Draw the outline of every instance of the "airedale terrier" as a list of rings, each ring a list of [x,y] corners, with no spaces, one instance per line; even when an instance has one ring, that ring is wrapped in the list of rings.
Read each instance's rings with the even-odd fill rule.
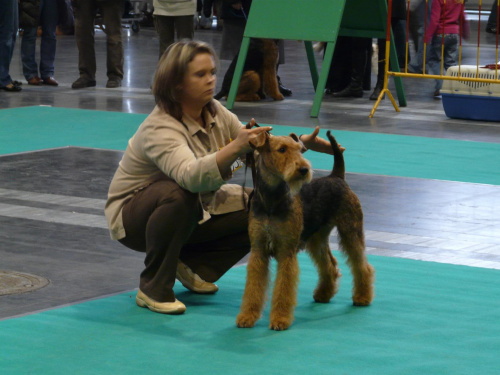
[[[236,96],[234,101],[258,101],[266,98],[266,94],[275,100],[282,100],[285,98],[279,90],[279,85],[277,75],[277,66],[279,58],[279,51],[275,40],[269,39],[251,38],[247,55]],[[233,78],[238,58],[238,54],[233,60],[226,73],[223,80],[221,89],[213,98],[220,99],[228,96]]]
[[[265,304],[269,278],[270,257],[277,259],[277,271],[272,299],[269,328],[275,330],[285,330],[292,324],[297,295],[299,268],[297,257],[298,250],[305,248],[315,264],[319,274],[319,280],[313,295],[315,302],[328,303],[337,291],[340,274],[337,261],[331,252],[329,245],[330,232],[337,227],[340,248],[346,256],[353,276],[353,303],[357,306],[368,306],[373,298],[374,268],[367,262],[363,228],[363,212],[358,198],[345,181],[345,167],[343,155],[334,137],[328,132],[334,155],[334,168],[329,176],[312,180],[311,164],[302,156],[302,146],[297,136],[272,136],[265,133],[251,144],[256,151],[256,178],[249,219],[249,233],[251,241],[251,251],[247,267],[247,279],[240,312],[236,321],[238,328],[252,327],[260,317]]]

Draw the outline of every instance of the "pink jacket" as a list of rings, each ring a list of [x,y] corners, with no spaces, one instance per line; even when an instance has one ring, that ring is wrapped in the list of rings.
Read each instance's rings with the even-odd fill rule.
[[[431,14],[431,18],[426,31],[425,42],[428,43],[434,35],[447,34],[460,34],[460,20],[463,19],[462,32],[462,37],[467,38],[469,34],[469,26],[464,12],[465,6],[463,8],[460,0],[446,0],[446,4],[444,0],[433,0],[432,3]],[[443,17],[440,15],[444,11]]]

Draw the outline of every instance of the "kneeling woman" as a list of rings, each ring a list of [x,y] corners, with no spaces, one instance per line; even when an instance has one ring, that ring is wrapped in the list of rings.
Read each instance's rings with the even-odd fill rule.
[[[232,177],[232,166],[236,160],[251,150],[249,140],[272,127],[265,127],[246,129],[236,117],[213,98],[216,82],[216,56],[210,45],[195,41],[181,41],[171,46],[159,61],[153,84],[156,107],[140,126],[128,145],[110,186],[105,212],[112,237],[131,249],[145,253],[145,267],[140,276],[140,284],[136,299],[138,305],[159,313],[174,314],[184,313],[186,306],[176,299],[173,289],[176,278],[191,292],[211,294],[217,292],[218,287],[213,283],[249,252],[250,244],[247,231],[248,215],[244,208],[241,187],[225,183]],[[320,151],[331,152],[329,142],[317,137],[317,128],[313,133],[302,137],[305,146]]]

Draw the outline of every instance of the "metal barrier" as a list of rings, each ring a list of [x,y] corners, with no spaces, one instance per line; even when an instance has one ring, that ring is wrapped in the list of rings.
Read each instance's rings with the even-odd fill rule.
[[[441,48],[441,68],[440,75],[426,74],[426,50],[425,35],[427,31],[428,15],[428,0],[425,0],[425,8],[423,60],[423,72],[420,74],[408,72],[409,48],[409,29],[410,7],[410,0],[408,0],[407,5],[406,56],[404,72],[394,72],[389,70],[389,55],[391,35],[392,0],[388,0],[388,11],[386,37],[384,86],[368,117],[372,118],[377,108],[386,93],[398,113],[399,109],[392,95],[388,89],[388,76],[433,79],[452,80],[456,81],[484,83],[495,83],[500,84],[500,79],[498,70],[500,69],[499,58],[499,31],[498,26],[496,33],[495,64],[491,64],[494,69],[496,79],[487,79],[479,77],[479,70],[480,66],[479,61],[481,26],[481,13],[482,1],[479,0],[479,14],[477,42],[477,56],[476,63],[477,69],[475,75],[471,77],[469,73],[463,75],[461,71],[462,49],[462,36],[464,25],[462,19],[460,22],[458,57],[458,75],[443,75],[444,65],[444,29]],[[497,26],[499,25],[499,18],[500,0],[495,0],[497,3],[497,15],[496,13]],[[455,0],[444,0],[444,6],[443,13],[447,3]],[[464,9],[464,0],[461,0],[462,12]]]

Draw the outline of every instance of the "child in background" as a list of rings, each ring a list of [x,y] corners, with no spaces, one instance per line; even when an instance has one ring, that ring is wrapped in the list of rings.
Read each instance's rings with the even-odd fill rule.
[[[466,40],[469,35],[469,26],[464,12],[465,8],[462,4],[462,0],[432,0],[431,17],[426,33],[425,42],[427,43],[431,42],[431,46],[428,59],[428,63],[429,73],[433,75],[441,75],[441,49],[443,43],[444,45],[443,60],[443,76],[449,67],[457,64],[459,40],[461,31],[463,36]],[[443,84],[443,80],[436,79],[434,97],[440,98],[440,90]]]

